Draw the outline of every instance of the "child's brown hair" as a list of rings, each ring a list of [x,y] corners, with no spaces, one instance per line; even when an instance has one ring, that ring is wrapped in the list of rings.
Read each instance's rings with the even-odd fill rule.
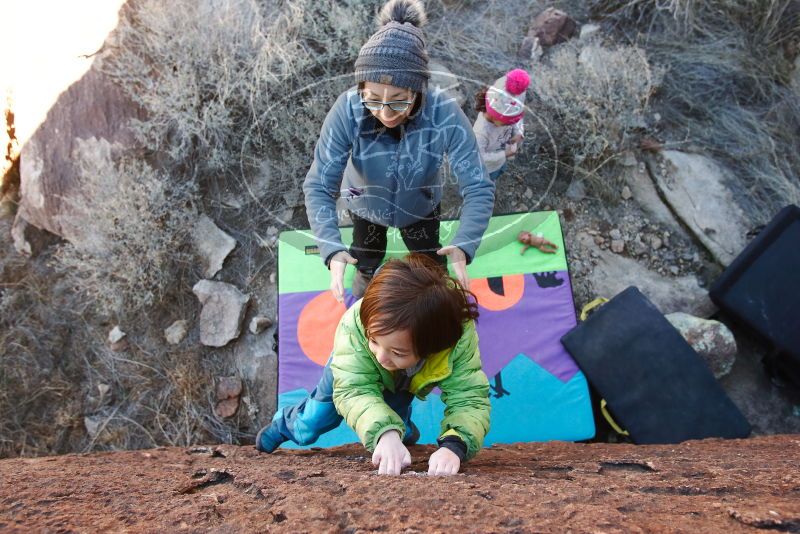
[[[489,87],[484,87],[478,91],[475,95],[475,110],[480,113],[481,112],[486,112],[486,95],[488,91]]]
[[[432,259],[423,254],[412,253],[402,260],[389,260],[378,271],[366,290],[360,309],[360,318],[369,336],[386,334],[406,328],[410,330],[415,353],[420,359],[454,346],[463,334],[463,326],[466,321],[477,319],[479,314],[475,295],[463,287]]]

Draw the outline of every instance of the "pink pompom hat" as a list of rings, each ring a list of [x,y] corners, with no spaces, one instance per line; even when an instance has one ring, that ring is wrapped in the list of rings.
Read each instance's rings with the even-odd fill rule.
[[[514,69],[496,81],[487,91],[485,99],[486,103],[486,112],[489,117],[502,122],[507,125],[515,124],[524,116],[524,110],[525,94],[530,82],[530,75],[524,69]]]

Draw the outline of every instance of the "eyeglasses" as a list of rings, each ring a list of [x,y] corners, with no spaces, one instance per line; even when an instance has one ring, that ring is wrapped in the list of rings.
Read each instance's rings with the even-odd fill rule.
[[[372,111],[381,111],[385,105],[395,112],[403,112],[409,109],[409,108],[414,102],[413,98],[411,101],[406,100],[385,102],[376,100],[368,100],[362,99],[362,104],[368,109]]]

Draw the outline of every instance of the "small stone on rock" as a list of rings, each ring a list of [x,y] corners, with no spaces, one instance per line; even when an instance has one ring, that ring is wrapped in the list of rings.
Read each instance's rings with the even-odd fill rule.
[[[223,418],[228,418],[234,416],[238,409],[239,403],[239,397],[236,398],[223,400],[217,403],[215,408],[215,412],[218,417]]]
[[[241,395],[243,387],[241,378],[234,376],[230,376],[228,377],[218,377],[217,381],[216,394],[217,400],[221,400],[237,398]]]
[[[621,193],[621,197],[625,200],[628,200],[632,198],[632,193],[629,187],[627,185],[625,186],[624,186]]]
[[[610,236],[612,240],[620,240],[622,237],[621,233],[619,229],[614,228],[609,232],[609,236]]]
[[[611,250],[615,253],[619,254],[623,252],[625,247],[625,243],[623,240],[619,239],[613,239],[611,243]]]
[[[116,352],[120,352],[126,350],[129,346],[126,333],[122,331],[117,324],[110,332],[108,336],[109,347],[112,351]]]
[[[658,250],[663,246],[663,242],[662,241],[659,237],[655,236],[653,236],[650,241],[651,246],[653,250]]]
[[[274,272],[270,274],[269,279],[269,283],[274,285],[276,281],[276,272],[275,274]]]
[[[186,337],[188,330],[188,321],[184,320],[177,320],[164,330],[164,335],[167,342],[172,345],[177,345]]]
[[[261,316],[256,316],[250,321],[249,329],[252,334],[257,335],[261,333],[272,325],[273,321],[269,317]]]
[[[109,332],[108,339],[109,343],[116,343],[122,340],[126,335],[126,333],[122,331],[118,324]]]
[[[533,192],[531,188],[529,187],[525,189],[524,196],[524,197],[530,200],[533,196]]]

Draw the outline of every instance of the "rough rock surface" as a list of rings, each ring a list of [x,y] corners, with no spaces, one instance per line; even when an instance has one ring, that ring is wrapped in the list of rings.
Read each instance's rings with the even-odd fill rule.
[[[214,277],[222,268],[224,260],[228,255],[236,246],[236,240],[222,230],[206,215],[201,215],[198,220],[193,231],[192,237],[196,248],[203,261],[204,277],[209,279]]]
[[[724,324],[718,321],[699,318],[685,313],[677,312],[666,315],[666,319],[676,328],[692,347],[706,362],[716,378],[720,378],[730,372],[735,362],[737,347],[733,334]]]
[[[0,461],[0,530],[7,532],[53,531],[200,532],[519,532],[714,532],[797,531],[800,527],[800,435],[782,435],[741,440],[704,440],[664,446],[552,443],[499,445],[484,450],[454,478],[429,478],[425,474],[432,446],[411,446],[412,464],[401,477],[378,476],[364,449],[359,444],[317,451],[279,451],[271,455],[257,453],[252,447],[227,446],[159,449]]]
[[[701,155],[668,150],[660,152],[664,160],[657,168],[651,164],[651,173],[655,178],[658,188],[672,209],[721,265],[727,266],[742,250],[746,244],[746,232],[753,226],[735,202],[732,194],[725,184],[729,178],[724,169],[713,160]]]
[[[678,222],[668,208],[659,197],[658,192],[646,168],[644,162],[625,169],[623,178],[625,182],[630,188],[633,197],[647,215],[656,221],[660,223],[668,226],[670,231],[675,232],[681,232],[682,230]]]
[[[239,336],[249,297],[238,290],[235,286],[226,283],[201,280],[193,287],[193,291],[203,306],[200,318],[200,342],[206,346],[221,347]]]

